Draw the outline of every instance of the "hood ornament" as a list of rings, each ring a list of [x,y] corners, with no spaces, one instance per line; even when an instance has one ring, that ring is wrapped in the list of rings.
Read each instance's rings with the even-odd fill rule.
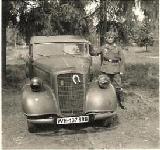
[[[72,80],[74,83],[75,84],[82,82],[80,81],[80,77],[76,74],[75,73],[72,77]]]

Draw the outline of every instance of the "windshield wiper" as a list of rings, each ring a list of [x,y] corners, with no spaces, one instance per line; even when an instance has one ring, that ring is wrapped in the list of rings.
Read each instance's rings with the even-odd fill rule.
[[[46,55],[41,54],[36,54],[43,57],[51,57]]]

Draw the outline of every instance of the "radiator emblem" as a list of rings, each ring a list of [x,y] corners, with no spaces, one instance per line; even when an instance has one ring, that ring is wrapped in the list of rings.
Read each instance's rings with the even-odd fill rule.
[[[75,85],[76,84],[82,82],[80,81],[80,77],[76,74],[75,73],[72,77],[72,79]]]
[[[64,81],[62,79],[60,82],[61,87],[62,86],[64,86]]]

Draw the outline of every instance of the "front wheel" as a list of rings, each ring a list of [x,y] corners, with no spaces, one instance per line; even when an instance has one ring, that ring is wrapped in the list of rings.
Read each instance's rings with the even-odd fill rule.
[[[35,125],[37,124],[32,123],[28,121],[27,120],[28,131],[31,133],[36,133],[38,129],[39,128]]]

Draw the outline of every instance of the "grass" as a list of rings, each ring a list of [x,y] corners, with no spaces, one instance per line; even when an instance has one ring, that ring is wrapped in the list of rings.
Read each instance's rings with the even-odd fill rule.
[[[125,64],[126,71],[123,78],[124,84],[124,86],[129,87],[136,87],[154,89],[158,89],[159,85],[159,48],[156,46],[152,47],[149,47],[149,52],[144,52],[145,48],[143,47],[130,47],[129,46],[128,51],[124,51],[125,56],[126,66]]]
[[[126,72],[123,78],[124,84],[124,85],[128,86],[137,87],[145,88],[158,89],[159,84],[158,79],[158,72],[159,68],[158,67],[160,66],[153,64],[148,63],[146,64],[127,64],[126,67]]]
[[[16,89],[14,88],[19,89],[21,89],[24,83],[26,77],[25,74],[25,65],[23,64],[19,64],[17,65],[7,65],[6,68],[6,74],[7,74],[6,78],[6,82],[4,87],[2,88],[11,88]]]
[[[143,47],[128,47],[128,51],[124,51],[125,59],[126,64],[144,64],[144,65],[149,63],[152,64],[158,64],[159,62],[159,49],[156,45],[155,47],[150,47],[149,52],[145,52],[145,48]]]

